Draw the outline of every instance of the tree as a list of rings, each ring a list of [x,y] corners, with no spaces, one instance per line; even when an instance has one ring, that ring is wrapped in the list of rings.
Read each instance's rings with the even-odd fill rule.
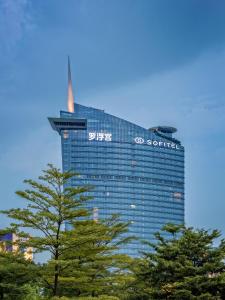
[[[132,282],[134,276],[129,272],[129,268],[132,258],[124,254],[121,254],[117,252],[122,244],[129,242],[132,238],[132,237],[123,236],[127,231],[128,224],[120,221],[118,216],[114,215],[111,218],[104,220],[81,222],[76,222],[74,231],[71,231],[71,242],[74,236],[78,236],[84,234],[88,234],[90,227],[95,233],[87,243],[79,245],[75,245],[63,254],[63,258],[67,267],[62,273],[61,280],[61,289],[63,290],[63,294],[69,296],[89,296],[96,297],[102,295],[119,295],[126,292],[124,288],[126,284]]]
[[[71,295],[97,296],[116,289],[114,286],[121,287],[124,279],[128,280],[130,276],[128,272],[122,274],[122,270],[127,267],[129,259],[127,256],[114,253],[122,243],[128,242],[130,238],[124,236],[128,228],[128,223],[122,223],[116,216],[112,216],[109,220],[93,220],[91,214],[85,207],[85,202],[91,199],[86,194],[92,187],[86,186],[69,187],[70,180],[78,174],[67,172],[62,172],[50,164],[48,169],[43,171],[43,175],[39,177],[39,181],[29,180],[24,181],[30,187],[23,191],[16,191],[18,195],[27,201],[26,207],[7,210],[2,212],[10,218],[14,220],[11,224],[10,230],[14,232],[20,237],[19,242],[21,247],[33,247],[35,253],[48,251],[51,255],[51,259],[39,267],[38,273],[42,279],[46,291],[49,296],[62,296]],[[70,230],[64,230],[65,222],[70,225]],[[31,235],[27,234],[30,229],[34,230]]]
[[[141,299],[141,294],[144,299],[221,299],[225,299],[225,267],[224,263],[225,259],[225,241],[222,239],[217,247],[215,245],[215,240],[220,237],[220,233],[216,229],[210,232],[205,230],[196,230],[182,226],[177,226],[168,224],[163,228],[162,232],[155,235],[157,242],[156,244],[150,244],[152,251],[145,253],[145,259],[140,261],[136,273],[137,278],[136,287],[139,287],[139,293],[140,297],[135,299]]]
[[[27,287],[35,287],[38,282],[38,278],[33,276],[36,270],[36,266],[31,261],[25,260],[24,256],[20,253],[16,253],[0,251],[0,299],[25,299],[26,295],[30,294],[30,289]]]
[[[73,225],[76,219],[83,217],[88,217],[89,214],[82,204],[91,198],[83,195],[91,188],[86,186],[68,187],[64,189],[64,187],[75,174],[70,172],[59,172],[61,171],[50,164],[48,169],[43,171],[43,175],[39,177],[39,181],[29,180],[24,181],[30,188],[23,191],[16,191],[17,195],[28,201],[26,208],[15,208],[2,212],[12,219],[17,222],[11,223],[11,231],[15,232],[20,238],[20,247],[33,247],[35,253],[46,251],[51,252],[51,261],[43,266],[41,270],[42,276],[48,286],[52,291],[53,296],[58,294],[58,285],[60,273],[60,259],[64,252],[69,242],[70,236],[70,232],[64,230],[65,222]],[[31,236],[26,232],[20,230],[23,229],[35,229]],[[82,238],[84,241],[87,237]],[[76,242],[82,242],[80,240]]]

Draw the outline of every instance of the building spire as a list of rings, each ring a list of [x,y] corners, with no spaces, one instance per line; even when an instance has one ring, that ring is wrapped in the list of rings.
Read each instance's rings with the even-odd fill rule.
[[[74,113],[74,100],[72,86],[71,70],[70,65],[70,59],[68,55],[68,101],[67,99],[68,110],[69,112]]]

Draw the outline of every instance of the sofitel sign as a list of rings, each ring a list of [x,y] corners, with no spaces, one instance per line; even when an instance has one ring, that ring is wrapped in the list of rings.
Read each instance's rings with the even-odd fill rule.
[[[145,138],[139,137],[135,137],[133,141],[137,144],[143,144],[156,147],[161,147],[175,149],[179,150],[180,149],[179,145],[176,144],[172,142],[166,142],[148,139],[148,140],[143,139]],[[111,142],[112,140],[112,133],[94,132],[89,132],[88,135],[88,140],[91,141],[100,141]]]
[[[144,138],[140,137],[135,137],[134,140],[135,143],[138,144],[146,144],[151,146],[160,147],[175,149],[179,150],[181,148],[178,145],[172,142],[166,142],[154,140],[149,139],[145,141]]]

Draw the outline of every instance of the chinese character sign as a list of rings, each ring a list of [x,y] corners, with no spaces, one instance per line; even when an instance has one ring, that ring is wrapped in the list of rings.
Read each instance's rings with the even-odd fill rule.
[[[96,139],[99,141],[103,141],[104,139],[104,133],[100,133],[102,132],[98,133],[97,134]]]
[[[112,141],[112,135],[111,133],[95,132],[89,132],[88,136],[88,140],[90,141],[93,140],[100,141],[104,141],[108,142]]]
[[[94,132],[89,132],[89,140],[94,140],[96,137],[96,133]]]

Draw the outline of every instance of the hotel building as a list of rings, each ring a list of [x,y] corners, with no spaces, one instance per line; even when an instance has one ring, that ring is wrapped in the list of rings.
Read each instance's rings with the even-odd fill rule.
[[[89,194],[94,197],[87,205],[93,212],[93,216],[97,219],[106,218],[113,214],[120,214],[122,221],[130,221],[129,234],[135,235],[138,239],[125,246],[121,251],[136,257],[140,251],[145,251],[147,246],[141,243],[141,239],[154,242],[154,233],[167,223],[184,224],[184,148],[179,140],[174,137],[176,129],[168,126],[160,126],[149,128],[144,128],[126,120],[107,113],[102,110],[74,103],[70,68],[69,64],[68,69],[69,74],[68,91],[68,111],[60,111],[60,118],[49,118],[52,128],[57,131],[61,138],[63,171],[73,170],[81,175],[77,178],[72,179],[69,185],[74,186],[87,184],[95,187]]]

